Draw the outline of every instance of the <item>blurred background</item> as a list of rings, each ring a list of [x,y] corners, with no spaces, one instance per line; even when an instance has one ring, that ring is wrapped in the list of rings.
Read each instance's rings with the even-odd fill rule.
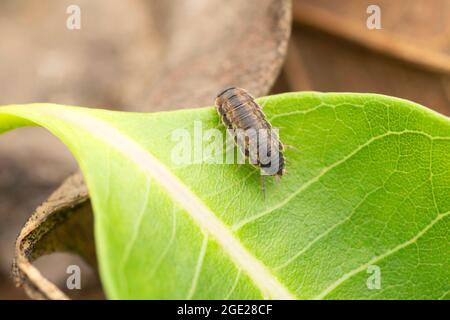
[[[291,7],[288,0],[231,0],[226,2],[215,0],[122,1],[118,0],[21,0],[1,0],[0,8],[0,105],[15,103],[46,102],[132,111],[157,111],[212,105],[214,96],[223,86],[231,84],[244,87],[256,96],[282,92],[308,90],[382,93],[415,101],[446,115],[450,115],[450,0],[379,0],[375,2],[363,0],[293,0]],[[15,239],[29,216],[61,183],[63,179],[78,169],[68,150],[55,138],[40,128],[25,128],[0,137],[0,299],[28,298],[22,289],[16,289],[10,275]],[[40,258],[34,263],[45,276],[63,289],[67,277],[66,269],[69,264],[81,265],[83,290],[68,292],[73,298],[102,299],[103,295],[96,272],[74,255],[60,253]],[[80,7],[81,29],[71,30],[66,27],[69,5]],[[380,10],[381,29],[368,29],[367,20],[374,13],[367,8],[375,4]]]

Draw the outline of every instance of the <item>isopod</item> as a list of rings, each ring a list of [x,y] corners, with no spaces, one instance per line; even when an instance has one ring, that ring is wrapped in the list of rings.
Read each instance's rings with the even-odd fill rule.
[[[215,105],[218,113],[225,127],[235,132],[239,130],[244,131],[245,138],[242,143],[238,143],[236,136],[234,137],[236,143],[244,155],[251,158],[251,163],[262,170],[262,182],[264,183],[263,175],[273,176],[280,178],[285,172],[285,159],[283,153],[283,146],[263,112],[261,107],[247,91],[241,88],[233,87],[229,87],[219,93],[215,100]],[[252,158],[252,151],[250,146],[256,146],[256,152]],[[261,155],[267,156],[264,159],[271,159],[268,161],[262,161]]]

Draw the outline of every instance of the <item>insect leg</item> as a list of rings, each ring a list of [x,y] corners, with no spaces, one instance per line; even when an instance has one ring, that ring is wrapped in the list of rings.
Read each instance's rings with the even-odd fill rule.
[[[215,127],[215,128],[219,128],[224,125],[223,124],[221,117],[219,115],[218,120],[218,122],[216,126]]]
[[[261,179],[261,187],[262,189],[264,201],[266,199],[265,186],[265,175],[260,175]]]
[[[262,110],[264,108],[269,100],[268,97],[262,104],[260,104]]]
[[[293,151],[301,152],[301,151],[300,149],[296,147],[291,145],[283,144],[283,148],[284,147],[288,149],[295,150]]]

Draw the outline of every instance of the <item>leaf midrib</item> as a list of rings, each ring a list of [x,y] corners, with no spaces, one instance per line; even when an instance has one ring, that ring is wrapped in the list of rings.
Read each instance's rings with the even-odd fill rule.
[[[237,266],[248,276],[263,295],[272,299],[296,299],[295,295],[290,292],[264,264],[251,253],[247,249],[232,232],[230,227],[226,225],[181,181],[162,163],[155,157],[127,135],[98,117],[86,114],[76,108],[62,109],[50,104],[45,104],[38,108],[28,109],[22,112],[9,111],[19,116],[29,116],[31,111],[58,119],[84,130],[118,151],[125,157],[133,162],[155,179],[178,204],[184,209],[201,229],[211,235]]]

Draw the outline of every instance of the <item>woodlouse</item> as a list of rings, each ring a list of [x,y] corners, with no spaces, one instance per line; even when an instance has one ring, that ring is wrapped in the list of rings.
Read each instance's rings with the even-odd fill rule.
[[[229,87],[218,94],[215,100],[215,105],[223,123],[228,129],[237,130],[241,130],[245,132],[253,131],[266,132],[266,135],[258,135],[257,141],[251,141],[256,137],[251,134],[245,134],[245,143],[237,144],[243,154],[247,157],[251,156],[251,150],[249,150],[249,145],[255,145],[257,149],[257,156],[251,160],[252,164],[260,168],[262,172],[262,177],[265,175],[280,177],[285,173],[285,159],[283,153],[283,146],[265,116],[260,105],[255,100],[247,91],[241,88],[233,87]],[[264,150],[262,154],[268,153],[265,159],[270,158],[271,160],[267,162],[261,161],[260,150]],[[236,135],[234,140],[237,142]]]

